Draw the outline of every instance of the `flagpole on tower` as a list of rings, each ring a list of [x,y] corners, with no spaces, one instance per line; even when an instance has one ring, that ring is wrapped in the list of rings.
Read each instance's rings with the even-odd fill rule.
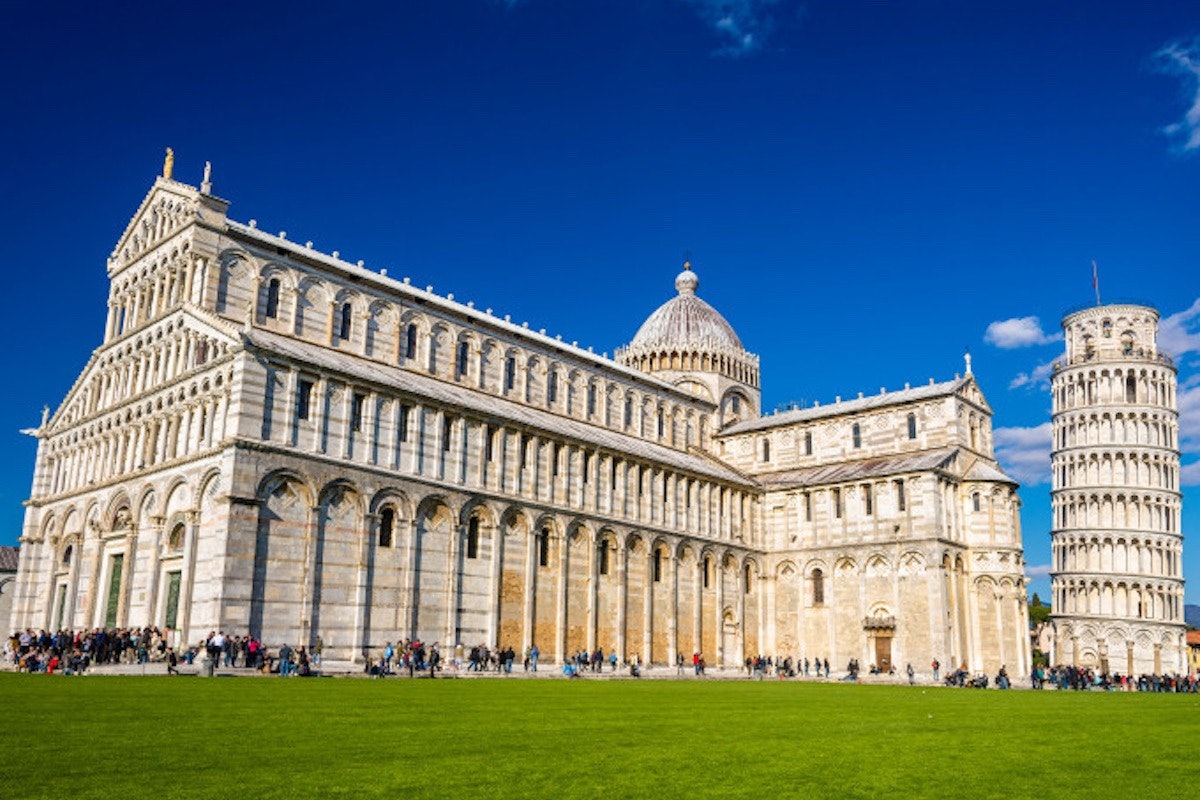
[[[1101,306],[1101,300],[1098,285],[1098,270],[1096,261],[1093,258],[1092,262],[1093,272],[1093,287],[1096,297],[1096,302],[1097,306]]]

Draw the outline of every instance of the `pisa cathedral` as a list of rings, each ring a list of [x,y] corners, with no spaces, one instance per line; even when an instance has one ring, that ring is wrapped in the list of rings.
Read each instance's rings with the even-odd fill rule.
[[[168,168],[151,188],[107,262],[110,287],[105,337],[58,408],[37,427],[38,453],[25,521],[12,623],[19,628],[167,627],[180,642],[193,642],[212,629],[254,634],[270,645],[325,642],[327,654],[351,659],[404,636],[451,645],[538,646],[546,659],[595,648],[661,665],[700,652],[711,665],[734,665],[755,654],[926,669],[932,659],[977,671],[1022,673],[1030,661],[1017,485],[999,469],[992,452],[991,411],[970,370],[954,379],[768,415],[761,414],[760,365],[722,315],[697,295],[698,276],[685,265],[671,296],[611,359],[466,304],[230,219],[207,179],[198,188],[174,181]]]
[[[1062,321],[1067,350],[1052,373],[1053,426],[1052,476],[1052,579],[1055,662],[1127,674],[1187,673],[1180,515],[1178,418],[1176,394],[1177,372],[1171,358],[1157,349],[1158,315],[1154,309],[1135,305],[1100,305],[1071,314]]]

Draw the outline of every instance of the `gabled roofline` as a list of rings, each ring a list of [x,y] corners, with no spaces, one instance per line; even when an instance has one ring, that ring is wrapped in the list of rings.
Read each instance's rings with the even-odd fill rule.
[[[168,313],[109,340],[96,347],[71,386],[45,424],[36,429],[35,433],[39,438],[53,429],[61,414],[80,390],[86,378],[90,378],[90,373],[96,361],[108,351],[123,344],[130,339],[153,327],[167,322],[177,316],[189,316],[202,324],[210,327],[227,338],[230,345],[239,346],[243,343],[236,328],[223,319],[210,314],[188,302],[184,302]]]

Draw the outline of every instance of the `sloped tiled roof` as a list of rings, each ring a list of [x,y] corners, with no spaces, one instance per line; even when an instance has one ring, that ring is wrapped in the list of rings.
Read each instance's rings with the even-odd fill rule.
[[[0,546],[0,572],[14,572],[18,569],[19,553],[19,547],[15,546]]]
[[[703,456],[681,451],[601,427],[568,418],[416,372],[377,362],[349,353],[338,352],[261,329],[254,329],[243,334],[253,347],[366,381],[387,386],[438,402],[467,409],[484,419],[493,419],[499,424],[511,423],[555,434],[570,440],[592,443],[601,449],[671,466],[681,471],[704,475],[750,488],[755,484],[739,473]]]
[[[907,455],[840,463],[758,475],[757,480],[766,490],[778,490],[852,481],[934,469],[947,469],[952,465],[960,452],[959,448],[942,448],[936,450]]]
[[[973,481],[989,481],[1010,483],[1014,485],[1018,483],[999,469],[983,461],[976,461],[967,471],[964,476],[964,480]]]

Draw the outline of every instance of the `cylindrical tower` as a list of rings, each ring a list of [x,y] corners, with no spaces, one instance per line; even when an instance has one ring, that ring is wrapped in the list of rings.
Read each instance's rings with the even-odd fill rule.
[[[1154,308],[1115,303],[1068,314],[1062,321],[1067,354],[1055,365],[1052,381],[1052,581],[1055,640],[1054,661],[1116,674],[1187,673],[1180,517],[1178,418],[1176,398],[1177,371],[1171,359],[1157,349],[1158,313]]]

